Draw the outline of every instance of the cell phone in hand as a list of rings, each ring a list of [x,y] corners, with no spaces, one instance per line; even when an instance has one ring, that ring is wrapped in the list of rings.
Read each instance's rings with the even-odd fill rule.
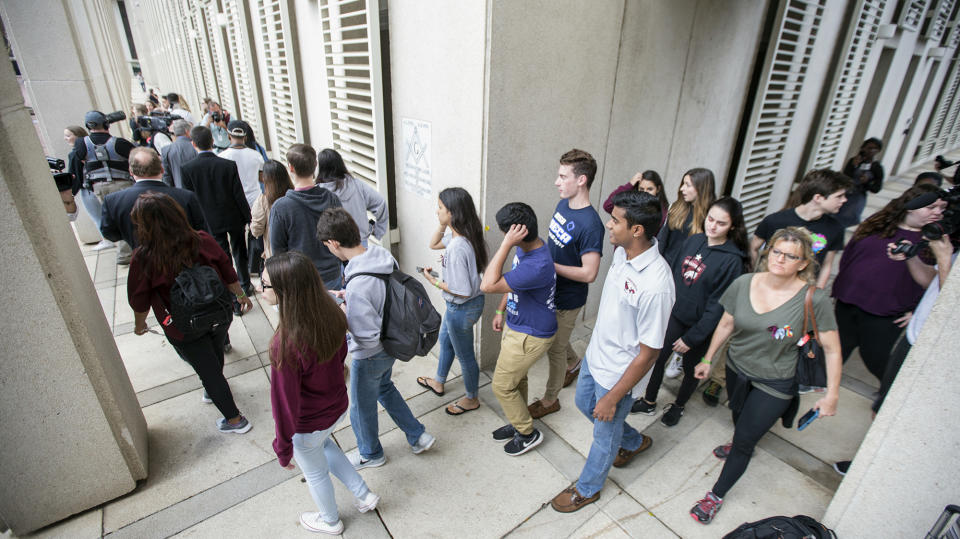
[[[802,431],[808,426],[816,419],[819,417],[819,410],[811,409],[801,417],[798,422],[797,430]]]
[[[435,271],[434,270],[430,270],[429,274],[433,277],[435,278],[439,278],[439,274]],[[425,268],[417,265],[416,269],[418,273],[422,274]]]

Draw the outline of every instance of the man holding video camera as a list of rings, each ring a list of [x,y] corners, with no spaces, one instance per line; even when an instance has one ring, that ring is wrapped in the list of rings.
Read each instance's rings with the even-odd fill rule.
[[[89,136],[77,139],[73,151],[69,169],[74,178],[74,190],[79,192],[81,201],[99,230],[101,222],[102,203],[106,195],[129,187],[134,184],[129,174],[128,157],[134,146],[130,141],[110,134],[109,127],[111,123],[125,119],[125,114],[121,111],[105,114],[99,111],[88,111],[84,118],[85,127],[90,131]],[[130,246],[125,242],[118,242],[117,263],[122,265],[129,264],[132,253]],[[113,245],[105,239],[98,247],[102,249]]]

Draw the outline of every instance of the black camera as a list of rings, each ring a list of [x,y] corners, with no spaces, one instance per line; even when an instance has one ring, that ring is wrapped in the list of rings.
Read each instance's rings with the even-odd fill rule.
[[[151,115],[139,116],[137,119],[137,124],[140,129],[144,131],[155,131],[167,132],[175,119],[173,116],[165,113],[155,111]]]
[[[123,111],[115,111],[105,115],[106,123],[109,124],[124,120],[127,117]]]
[[[63,191],[72,190],[72,174],[68,172],[63,172],[66,165],[64,160],[47,156],[46,158],[49,168],[57,186],[58,191],[63,192]]]
[[[223,116],[222,112],[217,111],[219,112],[212,112],[211,115],[212,122],[217,123],[222,122],[223,120]]]
[[[946,159],[941,155],[937,155],[935,158],[935,162],[939,168],[937,169],[942,170],[948,168],[956,164],[955,162]]]

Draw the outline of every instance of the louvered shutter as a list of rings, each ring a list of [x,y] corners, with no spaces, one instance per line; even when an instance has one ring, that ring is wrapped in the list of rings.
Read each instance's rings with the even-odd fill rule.
[[[939,0],[934,10],[931,15],[931,19],[925,38],[939,42],[946,32],[949,22],[950,16],[954,8],[955,0]]]
[[[234,112],[234,118],[246,121],[251,127],[259,142],[265,141],[261,113],[261,106],[257,89],[258,85],[255,74],[245,5],[239,0],[225,0],[223,5],[227,23],[226,30],[231,66],[234,79],[237,102],[237,108]]]
[[[216,0],[209,0],[203,4],[202,12],[207,35],[207,41],[210,48],[213,69],[216,74],[216,84],[221,106],[231,113],[235,113],[236,109],[230,68],[226,52],[226,48],[217,18],[218,12]]]
[[[300,106],[298,73],[293,55],[288,48],[295,45],[290,29],[290,20],[289,5],[286,0],[260,0],[258,5],[260,30],[263,37],[264,61],[266,68],[266,96],[272,112],[272,126],[276,141],[274,152],[276,156],[283,158],[292,144],[304,142],[303,123]]]
[[[915,32],[919,31],[927,5],[926,0],[908,0],[903,3],[898,24],[902,29]]]
[[[191,16],[196,32],[195,38],[205,91],[204,97],[209,97],[220,104],[221,99],[217,83],[217,69],[214,59],[214,47],[210,41],[210,35],[207,29],[207,22],[205,18],[203,6],[195,2],[191,2],[192,12]]]
[[[960,102],[957,96],[960,85],[960,71],[956,53],[955,53],[950,75],[942,88],[940,96],[917,155],[916,161],[928,159],[949,146],[950,131],[951,127],[956,128],[956,121],[957,107]],[[954,116],[950,118],[951,110]]]

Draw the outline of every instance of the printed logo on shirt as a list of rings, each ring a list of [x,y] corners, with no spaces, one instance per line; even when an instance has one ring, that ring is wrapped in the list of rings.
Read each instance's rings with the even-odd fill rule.
[[[440,254],[440,264],[442,268],[446,268],[447,266],[447,258],[445,252]]]
[[[572,231],[575,227],[574,221],[565,219],[559,212],[556,212],[551,220],[549,227],[549,237],[558,247],[563,248],[574,238],[568,231]]]
[[[507,296],[507,301],[506,310],[508,314],[515,317],[519,314],[518,307],[518,298],[517,294],[513,292],[509,292]],[[519,258],[515,255],[512,262],[511,270],[515,269],[519,264]]]
[[[789,325],[785,325],[782,329],[775,325],[771,325],[766,329],[771,332],[771,336],[776,340],[782,340],[786,338],[790,338],[794,336],[792,329]]]
[[[698,253],[696,256],[687,256],[682,263],[682,276],[685,285],[690,286],[696,282],[699,279],[706,267],[702,260],[702,255]]]
[[[624,291],[632,295],[636,294],[636,286],[634,282],[630,279],[626,277],[624,284]]]
[[[826,247],[827,243],[827,239],[825,235],[817,233],[811,233],[812,247],[813,254],[817,254]]]

